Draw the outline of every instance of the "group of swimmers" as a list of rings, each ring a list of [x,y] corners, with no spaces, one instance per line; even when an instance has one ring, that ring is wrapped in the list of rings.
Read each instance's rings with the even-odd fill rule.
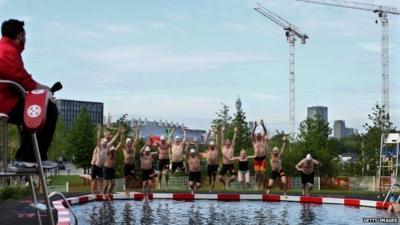
[[[254,151],[254,155],[248,157],[246,149],[242,149],[239,156],[234,156],[234,151],[238,129],[234,128],[233,140],[225,138],[225,127],[221,127],[219,134],[219,129],[209,130],[206,135],[205,145],[207,149],[203,154],[199,150],[199,146],[196,140],[191,143],[187,141],[186,129],[183,128],[183,139],[179,136],[175,136],[173,142],[174,129],[166,136],[161,136],[160,141],[153,144],[148,139],[140,151],[141,179],[145,200],[148,200],[148,194],[151,190],[153,178],[158,176],[160,189],[162,185],[163,173],[165,176],[165,185],[168,190],[169,174],[179,171],[184,172],[188,169],[189,180],[188,185],[193,195],[201,186],[201,161],[204,157],[207,162],[207,170],[209,191],[213,192],[219,170],[219,181],[223,184],[224,189],[237,179],[243,188],[250,187],[250,179],[249,160],[254,160],[254,167],[256,183],[259,190],[264,188],[265,175],[267,164],[267,155],[269,158],[271,169],[266,192],[270,193],[276,179],[280,178],[285,196],[287,191],[287,178],[282,166],[282,158],[287,140],[287,136],[282,137],[283,144],[281,148],[275,147],[270,150],[267,130],[262,119],[259,124],[256,123],[252,132],[252,140]],[[135,139],[125,138],[125,129],[120,127],[116,135],[112,136],[110,131],[103,132],[105,137],[101,137],[101,126],[97,133],[97,144],[94,150],[91,162],[92,166],[91,183],[93,193],[97,193],[97,187],[101,186],[99,192],[103,194],[105,200],[112,193],[115,185],[115,169],[117,152],[122,146],[124,158],[124,169],[125,191],[129,196],[129,190],[133,189],[133,184],[135,177],[135,161],[136,147],[139,142],[140,128],[135,129]],[[301,179],[303,186],[303,195],[309,195],[314,179],[314,166],[322,164],[308,154],[296,165],[296,169],[301,172]],[[158,173],[153,170],[153,160],[158,160]],[[220,171],[218,160],[222,152],[222,165]],[[256,132],[257,125],[261,125],[263,132]],[[120,141],[115,148],[114,144],[120,136]],[[235,168],[235,162],[239,163],[237,172]],[[221,137],[221,146],[217,145]],[[187,163],[183,162],[185,154]],[[211,133],[213,133],[213,139],[211,139]]]

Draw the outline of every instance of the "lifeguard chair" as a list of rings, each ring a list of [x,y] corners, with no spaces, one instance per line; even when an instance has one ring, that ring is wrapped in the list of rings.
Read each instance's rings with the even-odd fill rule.
[[[399,159],[400,133],[391,133],[387,134],[382,134],[381,137],[380,152],[378,173],[379,177],[378,178],[378,190],[381,192],[385,192],[389,190],[393,184],[398,183],[398,179]]]
[[[75,215],[72,211],[69,203],[61,192],[52,192],[49,196],[41,158],[36,134],[43,126],[46,120],[47,104],[52,92],[54,92],[62,88],[62,84],[56,83],[51,89],[51,93],[47,90],[35,90],[27,92],[24,88],[17,83],[7,80],[0,80],[0,84],[4,84],[9,85],[15,88],[25,100],[24,112],[23,114],[25,127],[31,132],[31,134],[37,166],[34,168],[26,168],[8,165],[7,132],[7,127],[8,115],[4,113],[0,112],[0,124],[2,127],[2,149],[2,157],[0,171],[0,177],[19,177],[23,176],[27,177],[29,182],[33,201],[30,205],[34,208],[38,223],[40,225],[42,224],[40,213],[42,211],[48,213],[49,224],[54,225],[55,222],[52,211],[52,203],[49,198],[56,195],[61,196],[75,218],[75,222],[77,225],[77,221]],[[39,180],[45,200],[45,205],[38,202],[33,179],[36,174],[39,178]]]

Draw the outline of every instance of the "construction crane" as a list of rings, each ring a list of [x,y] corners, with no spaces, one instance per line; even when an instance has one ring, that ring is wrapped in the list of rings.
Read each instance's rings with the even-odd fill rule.
[[[258,12],[272,21],[283,28],[285,32],[286,37],[289,44],[289,120],[290,132],[292,135],[295,134],[295,46],[296,36],[301,39],[301,44],[306,44],[306,39],[308,39],[308,35],[300,31],[298,27],[290,23],[286,20],[277,15],[261,5],[260,3],[257,3],[258,7],[253,8]]]
[[[341,0],[296,0],[298,1],[339,7],[355,9],[359,10],[370,11],[377,14],[379,18],[381,25],[381,49],[382,79],[381,96],[382,106],[385,113],[389,114],[389,48],[388,46],[389,42],[388,19],[388,14],[400,15],[400,11],[394,7],[371,4]],[[377,23],[377,19],[375,22]]]

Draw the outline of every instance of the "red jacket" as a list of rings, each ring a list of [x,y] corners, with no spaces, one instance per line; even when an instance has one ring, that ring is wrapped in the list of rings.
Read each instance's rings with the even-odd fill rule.
[[[0,41],[0,80],[10,80],[15,82],[19,84],[23,87],[28,91],[35,89],[37,85],[37,83],[25,69],[23,63],[21,55],[23,48],[15,43],[10,39],[3,36]],[[9,85],[0,84],[0,113],[9,113],[16,104],[20,96],[19,92],[14,88]]]

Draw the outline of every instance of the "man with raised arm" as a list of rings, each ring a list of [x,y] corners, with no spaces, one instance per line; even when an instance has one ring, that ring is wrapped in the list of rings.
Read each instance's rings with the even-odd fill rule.
[[[280,150],[279,148],[275,146],[272,151],[273,152],[267,152],[270,154],[270,158],[271,172],[268,185],[267,188],[267,194],[269,194],[273,186],[274,182],[276,178],[280,177],[283,186],[284,192],[284,196],[288,195],[287,194],[287,180],[286,175],[282,167],[282,157],[287,139],[286,135],[285,137],[284,135],[282,139],[283,141],[282,147]]]
[[[230,174],[228,185],[236,179],[236,171],[232,159],[234,156],[234,151],[238,129],[235,126],[234,130],[234,134],[232,142],[228,139],[225,139],[225,128],[224,125],[221,129],[222,152],[223,160],[223,164],[220,173],[220,180],[223,184],[225,190],[226,186],[225,177],[226,172],[229,172]]]
[[[97,137],[97,153],[96,160],[95,164],[98,170],[95,176],[97,179],[92,180],[92,190],[96,185],[96,180],[98,180],[100,186],[101,194],[103,194],[103,168],[108,156],[108,153],[110,149],[113,144],[117,139],[119,135],[119,131],[110,141],[107,140],[111,139],[108,137],[111,137],[111,134],[108,130],[105,134],[107,138],[101,138],[101,125],[100,125],[98,130]]]
[[[116,174],[115,170],[117,154],[117,150],[121,147],[124,137],[124,133],[125,131],[123,127],[120,127],[118,131],[120,134],[120,141],[117,146],[118,147],[111,146],[108,151],[107,156],[107,158],[105,162],[103,170],[105,183],[104,190],[104,194],[103,199],[107,200],[111,200],[109,195],[112,194],[115,183]]]
[[[151,152],[151,150],[149,146],[150,145],[149,140],[142,148],[140,151],[141,167],[141,172],[142,184],[143,190],[144,200],[146,203],[149,199],[148,194],[150,193],[152,185],[152,179],[155,175],[154,171],[153,170],[152,164],[154,156],[157,155],[157,152]]]
[[[187,145],[186,150],[187,154],[188,154],[187,158],[189,170],[189,186],[191,190],[191,194],[194,194],[201,186],[201,176],[200,165],[201,167],[200,160],[201,157],[199,151],[198,143],[195,139],[195,148],[190,148],[190,151],[188,151],[188,146],[189,148],[190,144]]]
[[[309,196],[309,192],[311,191],[314,181],[314,169],[315,165],[321,166],[322,164],[318,161],[312,158],[311,154],[307,154],[305,158],[300,161],[295,167],[297,170],[301,172],[301,179],[303,187],[303,195],[308,196]]]
[[[172,132],[170,132],[168,136],[168,142],[163,134],[160,138],[160,142],[157,143],[157,148],[159,160],[158,171],[159,169],[159,189],[161,189],[162,179],[162,175],[165,174],[166,185],[166,189],[168,189],[169,173],[169,166],[170,162],[169,155],[169,150],[171,146],[172,140],[171,141]]]
[[[183,132],[183,141],[179,136],[175,136],[175,140],[171,147],[172,157],[172,165],[171,172],[175,173],[178,168],[179,168],[179,170],[183,172],[185,171],[185,167],[183,161],[184,146],[186,142],[186,136],[187,138],[186,130],[183,126],[182,128]],[[171,137],[173,135],[174,131],[174,129],[172,129],[171,133]]]
[[[254,159],[254,167],[256,183],[259,190],[264,188],[264,184],[266,168],[266,150],[268,143],[268,135],[267,130],[264,124],[263,119],[259,122],[263,129],[264,133],[258,132],[256,134],[256,129],[258,125],[257,122],[256,122],[252,132],[252,140],[254,151],[255,158]]]
[[[214,129],[214,142],[213,140],[209,141],[210,140],[210,136],[211,130],[208,131],[205,142],[206,148],[208,149],[206,154],[207,162],[207,171],[209,188],[209,192],[212,192],[214,189],[218,168],[218,151],[216,145],[217,147],[218,139],[218,129]]]
[[[137,127],[135,130],[135,136],[136,134],[134,141],[132,141],[131,137],[126,139],[125,143],[123,142],[124,167],[124,172],[125,192],[126,196],[129,197],[129,190],[134,188],[132,187],[135,175],[135,163],[136,147],[139,142],[140,138],[140,128]]]

